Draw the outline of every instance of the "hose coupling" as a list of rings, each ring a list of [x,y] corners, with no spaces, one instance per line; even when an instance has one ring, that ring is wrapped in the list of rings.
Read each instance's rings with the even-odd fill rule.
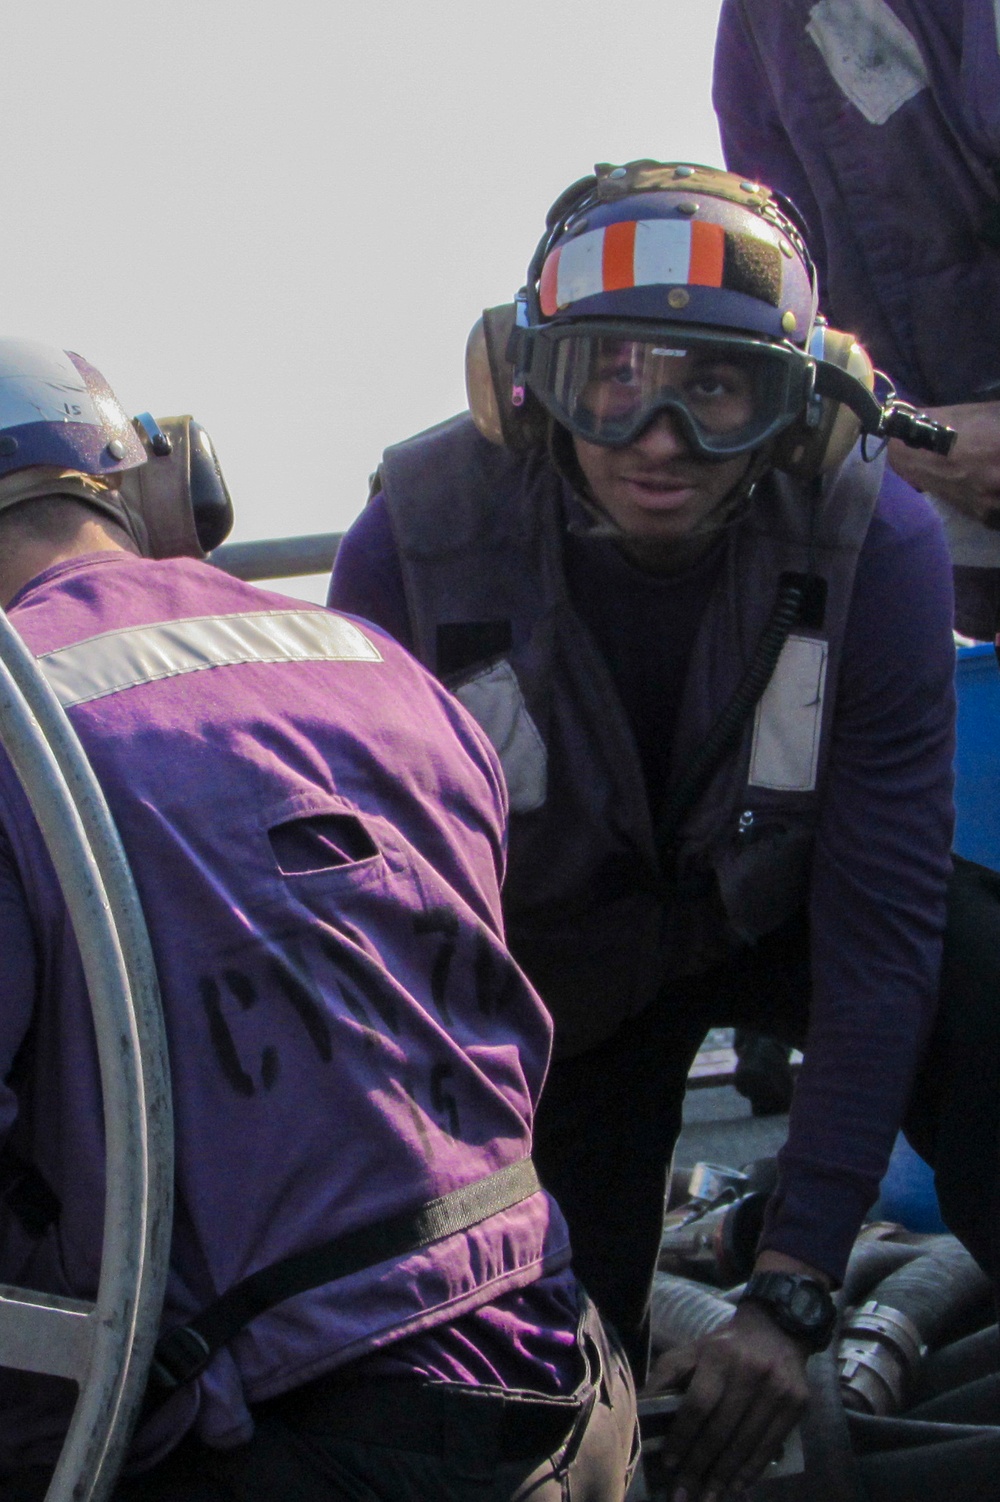
[[[841,1391],[846,1408],[879,1416],[897,1413],[902,1409],[910,1380],[926,1350],[915,1323],[902,1311],[871,1300],[858,1308],[843,1329],[837,1355]]]

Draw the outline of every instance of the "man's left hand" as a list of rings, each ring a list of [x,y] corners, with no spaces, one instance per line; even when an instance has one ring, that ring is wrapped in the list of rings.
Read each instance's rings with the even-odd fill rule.
[[[1000,510],[1000,402],[991,401],[926,409],[927,415],[954,428],[958,436],[952,453],[946,457],[921,450],[911,450],[898,440],[891,441],[888,450],[889,462],[901,477],[917,489],[928,492],[965,514],[994,526]]]
[[[673,1502],[713,1502],[752,1484],[779,1453],[784,1440],[807,1406],[808,1390],[805,1371],[807,1355],[801,1344],[778,1328],[763,1308],[752,1303],[740,1304],[731,1322],[691,1345],[663,1354],[655,1365],[646,1388],[646,1394],[687,1386],[686,1396],[668,1432],[663,1456],[675,1471]]]

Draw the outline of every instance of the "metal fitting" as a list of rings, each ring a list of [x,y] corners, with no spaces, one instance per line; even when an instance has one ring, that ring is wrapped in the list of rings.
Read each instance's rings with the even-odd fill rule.
[[[137,415],[132,422],[145,436],[154,455],[164,457],[169,455],[172,451],[172,444],[170,438],[162,429],[154,417],[148,411]]]
[[[902,1409],[911,1377],[926,1350],[916,1326],[906,1314],[889,1306],[871,1301],[857,1309],[843,1330],[837,1356],[841,1390],[845,1406],[854,1410],[877,1415],[895,1414]]]
[[[691,1169],[688,1187],[688,1199],[700,1201],[705,1206],[721,1203],[724,1198],[734,1199],[746,1192],[749,1183],[747,1175],[742,1171],[700,1160]]]
[[[734,1200],[732,1191],[727,1189],[714,1204],[707,1208],[696,1207],[695,1215],[674,1212],[666,1217],[657,1264],[660,1271],[725,1288],[745,1280],[751,1272],[757,1243],[761,1229],[767,1196],[756,1191]]]

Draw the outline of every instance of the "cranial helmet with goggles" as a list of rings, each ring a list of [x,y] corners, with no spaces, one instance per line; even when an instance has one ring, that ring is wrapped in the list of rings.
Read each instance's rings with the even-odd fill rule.
[[[32,499],[58,495],[81,501],[121,526],[144,556],[159,558],[187,555],[202,558],[225,538],[233,522],[232,503],[208,434],[191,416],[155,420],[147,413],[131,421],[102,374],[77,354],[30,340],[0,337],[0,513]]]
[[[718,462],[767,448],[770,464],[806,478],[839,464],[863,431],[947,453],[951,433],[897,402],[884,406],[875,396],[872,364],[853,336],[832,330],[818,317],[815,273],[794,208],[772,190],[716,168],[640,161],[621,167],[603,166],[565,192],[551,210],[524,287],[512,306],[487,311],[470,336],[466,365],[470,407],[478,427],[490,440],[518,449],[543,441],[552,422],[589,443],[619,448],[634,442],[660,413],[670,413],[694,455]]]

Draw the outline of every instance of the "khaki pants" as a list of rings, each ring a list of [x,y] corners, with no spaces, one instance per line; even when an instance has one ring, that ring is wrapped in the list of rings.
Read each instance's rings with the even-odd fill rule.
[[[623,1352],[603,1327],[593,1305],[586,1300],[577,1339],[584,1373],[574,1394],[560,1398],[510,1390],[390,1379],[352,1383],[349,1371],[335,1373],[255,1409],[256,1432],[249,1444],[230,1451],[213,1450],[190,1437],[152,1471],[119,1486],[113,1502],[345,1502],[615,1502],[623,1502],[638,1450],[634,1391]]]

